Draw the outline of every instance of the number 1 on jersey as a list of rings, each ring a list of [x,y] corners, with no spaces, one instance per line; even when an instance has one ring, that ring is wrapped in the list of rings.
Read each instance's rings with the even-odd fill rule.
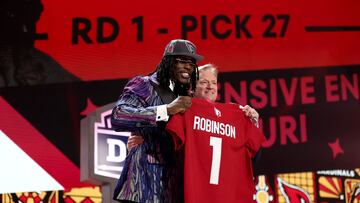
[[[214,137],[210,136],[210,146],[214,147],[213,148],[212,159],[211,171],[210,176],[210,184],[213,184],[218,185],[219,179],[220,166],[221,158],[222,139],[223,138]]]

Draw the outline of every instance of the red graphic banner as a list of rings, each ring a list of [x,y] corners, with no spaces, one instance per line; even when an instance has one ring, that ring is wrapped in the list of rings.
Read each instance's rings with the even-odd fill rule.
[[[360,2],[355,0],[345,1],[300,1],[296,2],[270,1],[227,1],[226,3],[218,1],[174,1],[170,7],[167,2],[157,1],[130,1],[125,4],[114,0],[105,0],[100,3],[96,1],[59,1],[43,0],[44,10],[37,24],[37,32],[48,38],[36,41],[36,47],[50,55],[66,69],[84,81],[91,80],[126,78],[139,74],[146,74],[154,70],[161,58],[165,44],[174,38],[186,38],[194,42],[198,47],[199,52],[205,56],[203,63],[211,62],[217,64],[222,72],[246,70],[299,67],[360,64],[360,14],[358,10]]]

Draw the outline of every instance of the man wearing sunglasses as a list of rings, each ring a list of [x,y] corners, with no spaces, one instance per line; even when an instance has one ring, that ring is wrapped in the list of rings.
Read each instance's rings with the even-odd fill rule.
[[[197,65],[197,61],[202,60],[203,56],[196,54],[197,48],[193,43],[187,40],[177,39],[169,42],[166,47],[162,59],[154,72],[147,76],[139,76],[135,77],[128,82],[118,100],[112,114],[112,122],[113,128],[117,131],[130,131],[134,135],[139,135],[144,139],[144,143],[135,149],[131,150],[126,159],[124,167],[116,188],[114,192],[114,199],[123,202],[181,202],[182,192],[176,189],[181,188],[178,181],[182,181],[182,164],[176,162],[182,160],[179,154],[175,154],[173,147],[172,137],[165,130],[165,125],[170,115],[185,112],[191,105],[191,101],[190,92],[195,89],[198,75]]]
[[[213,102],[217,99],[218,93],[218,69],[215,65],[211,64],[206,64],[199,67],[198,66],[199,76],[193,97],[205,99]],[[252,123],[257,127],[259,126],[259,114],[255,109],[248,105],[242,106],[240,104],[240,108],[244,111],[245,115],[249,117]],[[128,138],[127,147],[129,151],[133,148],[143,143],[144,139],[140,136],[133,135]],[[255,160],[259,158],[259,153]]]

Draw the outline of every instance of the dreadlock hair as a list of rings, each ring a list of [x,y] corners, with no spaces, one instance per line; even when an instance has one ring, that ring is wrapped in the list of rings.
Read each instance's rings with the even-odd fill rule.
[[[175,67],[177,62],[176,63],[175,57],[177,56],[164,56],[160,62],[157,66],[156,73],[157,71],[157,80],[159,81],[160,85],[160,86],[167,87],[170,85],[170,78],[172,77],[171,72],[174,67]],[[189,90],[191,87],[191,90],[195,91],[197,82],[199,77],[198,68],[197,64],[195,63],[194,62],[195,65],[193,73],[191,74],[190,81],[188,88]]]
[[[176,163],[177,157],[172,137],[165,131],[165,123],[159,122],[156,128],[150,127],[145,128],[140,130],[139,134],[143,135],[146,145],[146,153],[153,155],[156,159],[166,161],[163,170],[163,175],[162,179],[164,184],[168,184],[168,180],[173,174],[171,169]],[[172,78],[173,70],[176,66],[176,56],[164,56],[160,62],[157,66],[157,69],[152,73],[157,72],[157,81],[159,82],[159,86],[164,87],[169,87],[170,83],[170,78]],[[181,86],[183,89],[187,87],[195,90],[198,77],[198,69],[197,64],[190,78],[190,84]],[[187,90],[184,91],[187,95]],[[158,136],[153,136],[155,134]]]

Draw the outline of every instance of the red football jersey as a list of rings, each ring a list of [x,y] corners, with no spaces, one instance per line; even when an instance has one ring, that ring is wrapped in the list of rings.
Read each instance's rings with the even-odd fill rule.
[[[254,186],[251,158],[255,155],[265,138],[261,131],[255,127],[242,111],[238,105],[232,104],[212,103],[202,99],[193,99],[191,107],[183,114],[175,114],[168,123],[166,128],[174,137],[176,147],[179,148],[184,145],[185,149],[184,178],[185,202],[189,203],[208,202],[235,202],[246,203],[253,202]]]

